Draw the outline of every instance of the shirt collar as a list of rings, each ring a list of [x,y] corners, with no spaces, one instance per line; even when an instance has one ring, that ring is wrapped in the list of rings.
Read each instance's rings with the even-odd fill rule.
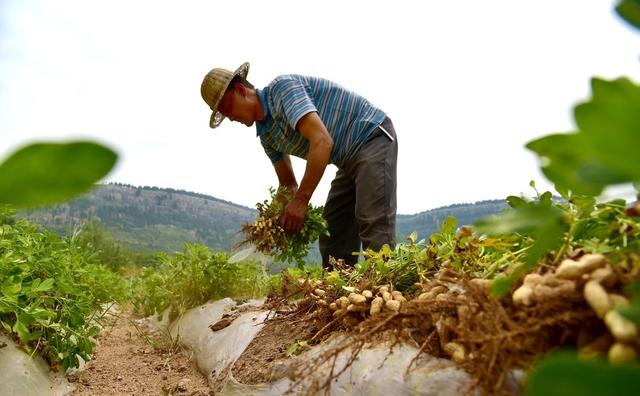
[[[260,136],[265,132],[265,128],[261,128],[261,126],[265,127],[265,123],[270,114],[269,115],[269,110],[268,103],[266,99],[266,89],[261,90],[256,90],[256,92],[263,110],[264,114],[264,119],[256,122],[257,137]]]
[[[257,94],[263,109],[265,118],[269,115],[269,111],[268,104],[266,98],[266,94],[264,89],[262,90],[257,90]]]

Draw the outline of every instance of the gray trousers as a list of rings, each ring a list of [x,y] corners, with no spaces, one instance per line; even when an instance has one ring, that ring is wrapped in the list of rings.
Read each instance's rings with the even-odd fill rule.
[[[377,251],[385,244],[395,247],[396,239],[396,200],[397,140],[392,121],[387,117],[382,124],[382,128],[388,132],[393,139],[389,138],[380,127],[376,128],[357,154],[355,158],[338,171],[330,189],[324,209],[324,217],[328,223],[330,236],[320,236],[319,245],[324,267],[329,268],[329,256],[339,259],[344,259],[346,263],[352,265],[357,262],[358,256],[352,254],[360,251],[361,246],[365,249],[370,248]]]

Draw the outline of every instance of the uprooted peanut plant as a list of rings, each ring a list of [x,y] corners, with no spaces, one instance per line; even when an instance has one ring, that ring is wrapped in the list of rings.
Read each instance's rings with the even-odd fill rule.
[[[258,216],[253,224],[245,224],[242,228],[245,238],[239,243],[237,247],[252,243],[257,251],[271,256],[277,261],[296,262],[300,268],[304,265],[304,258],[308,254],[309,245],[318,239],[320,235],[328,234],[326,222],[322,216],[323,208],[309,204],[306,217],[301,230],[296,233],[288,233],[280,226],[280,219],[286,202],[291,198],[290,192],[282,188],[277,191],[270,187],[270,199],[256,204]]]

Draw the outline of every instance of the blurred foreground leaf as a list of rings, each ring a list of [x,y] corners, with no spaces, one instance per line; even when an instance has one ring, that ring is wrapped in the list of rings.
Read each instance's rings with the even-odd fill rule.
[[[637,153],[637,149],[640,145],[640,87],[626,78],[609,81],[592,78],[592,99],[575,107],[574,114],[578,129],[578,133],[549,135],[528,143],[526,147],[537,153],[541,157],[543,173],[561,190],[570,189],[575,193],[595,196],[601,193],[605,186],[616,184],[640,181],[640,157]]]
[[[505,212],[498,216],[482,219],[474,224],[477,232],[489,235],[495,235],[515,233],[532,237],[534,241],[528,250],[522,264],[518,267],[507,277],[497,277],[491,288],[491,294],[498,297],[502,296],[510,290],[514,282],[536,265],[545,254],[561,246],[564,234],[568,227],[561,210],[547,203],[547,196],[543,194],[545,200],[539,203],[533,202],[526,206],[522,206],[524,201],[520,202],[516,209]]]
[[[616,8],[616,12],[629,23],[637,28],[640,28],[640,0],[623,0],[618,4]]]
[[[35,206],[53,203],[69,199],[90,189],[95,183],[108,174],[115,164],[117,159],[117,154],[109,148],[90,142],[71,142],[69,143],[37,143],[25,146],[12,154],[0,165],[0,203],[10,204],[20,207]]]
[[[640,388],[640,365],[621,365],[613,366],[604,361],[588,361],[580,360],[572,353],[565,352],[555,354],[540,361],[528,376],[525,385],[525,394],[531,396],[599,396],[606,395],[627,396],[637,395]]]
[[[631,296],[631,303],[629,306],[625,306],[617,308],[620,313],[628,319],[632,321],[638,326],[640,326],[640,281],[636,281],[627,286],[627,291]]]

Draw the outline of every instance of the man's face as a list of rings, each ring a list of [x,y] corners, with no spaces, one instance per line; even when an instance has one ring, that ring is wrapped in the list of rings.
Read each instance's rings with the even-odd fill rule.
[[[255,120],[252,109],[248,96],[248,91],[238,83],[235,87],[224,94],[217,108],[223,115],[233,121],[239,122],[247,126],[252,126]]]

